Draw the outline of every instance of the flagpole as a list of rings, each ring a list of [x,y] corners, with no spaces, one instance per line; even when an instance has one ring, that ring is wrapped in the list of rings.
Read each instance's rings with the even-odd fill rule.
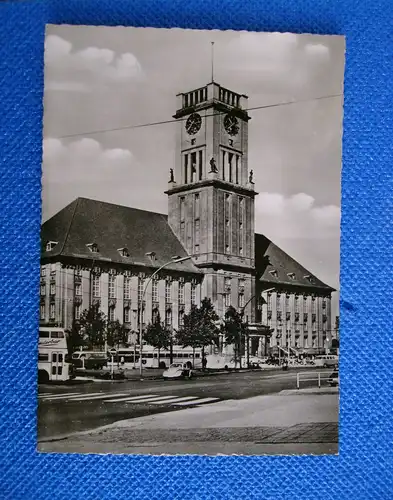
[[[211,42],[211,78],[212,84],[214,81],[214,42]]]

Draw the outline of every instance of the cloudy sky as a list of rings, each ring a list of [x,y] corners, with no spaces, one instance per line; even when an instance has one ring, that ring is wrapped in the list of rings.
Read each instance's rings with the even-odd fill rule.
[[[255,189],[260,193],[256,200],[256,230],[265,234],[329,285],[339,287],[339,251],[342,96],[317,101],[313,98],[342,94],[345,44],[344,37],[236,32],[167,30],[116,27],[48,26],[45,53],[44,139],[43,182],[43,217],[44,221],[77,197],[82,196],[165,213],[167,209],[166,189],[169,171],[175,161],[175,127],[174,123],[119,130],[107,130],[171,119],[176,107],[175,94],[205,85],[211,78],[211,41],[215,42],[215,81],[229,89],[249,95],[249,107],[296,101],[308,101],[250,112],[252,119],[249,126],[249,168],[254,170]]]

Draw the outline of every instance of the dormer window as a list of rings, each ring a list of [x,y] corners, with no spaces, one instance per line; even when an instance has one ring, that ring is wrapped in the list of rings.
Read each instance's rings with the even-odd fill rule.
[[[296,276],[295,273],[291,272],[292,273],[287,273],[288,276],[291,280],[295,280]]]
[[[52,251],[53,249],[58,243],[57,241],[48,241],[46,244],[46,251]]]
[[[277,270],[274,269],[268,272],[273,276],[273,277],[278,278],[278,274]]]
[[[310,283],[314,283],[315,281],[314,277],[310,275],[305,275],[304,278],[308,280]]]
[[[125,247],[123,248],[119,248],[118,251],[122,257],[130,257],[130,254],[127,248]]]
[[[98,253],[99,251],[98,245],[95,243],[90,243],[86,245],[92,253]]]

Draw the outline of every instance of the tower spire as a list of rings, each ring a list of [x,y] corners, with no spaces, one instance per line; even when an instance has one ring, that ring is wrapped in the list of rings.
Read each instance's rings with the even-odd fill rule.
[[[212,40],[211,45],[211,78],[212,84],[214,81],[214,43]]]

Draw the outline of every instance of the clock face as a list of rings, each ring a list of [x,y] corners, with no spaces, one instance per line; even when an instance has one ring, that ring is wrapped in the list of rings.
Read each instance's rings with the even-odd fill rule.
[[[225,118],[224,121],[224,125],[225,129],[229,135],[234,136],[238,134],[239,130],[239,123],[236,117],[232,115],[228,114]]]
[[[195,135],[200,129],[202,124],[202,119],[200,115],[196,113],[192,113],[189,117],[186,122],[186,125],[185,125],[187,133],[191,135]]]

